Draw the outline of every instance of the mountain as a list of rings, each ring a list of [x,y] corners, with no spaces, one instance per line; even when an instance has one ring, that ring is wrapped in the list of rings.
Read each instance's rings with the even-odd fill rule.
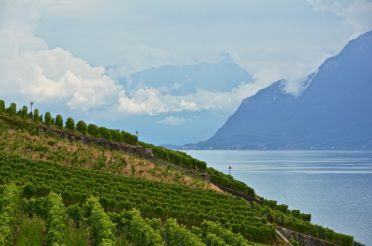
[[[143,86],[163,89],[166,90],[174,95],[181,95],[193,93],[197,90],[227,91],[238,86],[243,82],[245,83],[252,82],[253,78],[248,72],[238,65],[228,53],[221,53],[218,61],[214,62],[202,62],[190,65],[168,65],[144,70],[130,75],[130,77],[122,83],[128,86],[129,91]]]
[[[208,140],[192,145],[186,146],[187,148],[208,149],[372,149],[372,115],[371,111],[372,101],[372,30],[349,42],[339,54],[326,60],[319,68],[317,72],[309,76],[305,82],[303,92],[297,96],[286,93],[284,89],[287,82],[283,80],[279,81],[260,91],[254,96],[243,100],[236,112],[230,116],[224,125]]]
[[[199,141],[201,139],[205,139],[215,133],[218,128],[222,125],[230,114],[235,105],[211,108],[213,103],[209,103],[207,98],[200,98],[199,95],[207,93],[212,98],[219,93],[226,93],[237,87],[243,83],[247,84],[253,82],[253,79],[249,72],[237,64],[237,62],[227,53],[221,53],[219,58],[215,61],[199,62],[194,64],[176,65],[167,65],[140,71],[132,74],[127,77],[119,79],[121,84],[125,89],[127,94],[131,96],[137,92],[137,101],[146,100],[146,96],[141,97],[141,91],[145,88],[154,88],[164,98],[169,97],[174,99],[175,103],[170,102],[167,104],[177,106],[178,101],[183,100],[197,103],[200,101],[212,105],[208,108],[197,110],[181,110],[176,112],[172,110],[160,114],[152,115],[141,114],[135,115],[126,115],[125,118],[110,119],[105,123],[121,127],[124,123],[126,127],[131,127],[131,132],[139,131],[141,139],[159,144],[172,144],[181,146],[187,143]],[[174,124],[166,122],[168,118],[172,118],[181,119]]]

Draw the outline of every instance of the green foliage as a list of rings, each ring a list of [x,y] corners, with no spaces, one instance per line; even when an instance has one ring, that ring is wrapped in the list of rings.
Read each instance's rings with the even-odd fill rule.
[[[33,117],[34,121],[39,121],[40,117],[38,108],[37,110],[36,108],[33,113]]]
[[[120,131],[120,142],[123,142],[131,144],[137,144],[138,140],[137,136],[124,131]]]
[[[89,124],[88,127],[88,134],[89,134],[95,137],[99,137],[99,130],[97,125],[93,124]]]
[[[22,209],[21,198],[22,189],[13,183],[5,186],[0,202],[1,207],[0,220],[0,245],[8,246],[13,245],[13,235],[16,229],[16,227],[19,221],[19,217]]]
[[[0,153],[0,183],[14,181],[27,184],[24,191],[30,196],[45,196],[52,190],[61,194],[67,204],[83,203],[90,194],[101,197],[102,206],[111,211],[119,211],[126,209],[138,208],[142,212],[144,217],[157,217],[162,219],[175,218],[181,223],[188,226],[199,226],[205,220],[222,222],[226,227],[233,226],[233,233],[240,233],[245,237],[253,237],[259,242],[271,242],[275,236],[275,228],[267,223],[266,217],[270,212],[260,206],[256,207],[242,199],[227,195],[201,189],[195,189],[180,185],[155,182],[121,176],[116,176],[91,170],[80,170],[38,161],[31,161],[18,158],[6,157]]]
[[[189,231],[183,226],[179,225],[175,219],[169,219],[165,222],[164,226],[163,233],[162,231],[164,242],[168,245],[173,245],[192,246],[201,246],[205,245],[200,239]]]
[[[0,100],[0,113],[5,111],[5,102],[2,100]]]
[[[240,181],[236,180],[231,176],[223,173],[214,169],[215,168],[208,168],[207,170],[210,176],[212,182],[219,185],[233,190],[240,193],[245,194],[252,198],[256,197],[254,190],[250,187],[248,186],[244,183]]]
[[[79,228],[80,227],[80,223],[82,220],[83,216],[83,212],[81,208],[78,204],[74,204],[67,207],[67,213],[70,218],[73,219],[74,222],[76,226],[77,227]]]
[[[56,117],[55,121],[55,125],[61,129],[63,128],[63,118],[59,113]]]
[[[6,110],[7,113],[11,115],[16,115],[17,111],[17,107],[15,103],[11,103],[10,105]]]
[[[51,125],[52,121],[52,117],[50,112],[46,112],[44,118],[44,123],[48,125]]]
[[[86,135],[87,131],[87,125],[84,121],[80,120],[76,125],[76,130],[78,131],[84,135]]]
[[[70,117],[68,118],[67,119],[65,124],[65,128],[71,131],[74,131],[75,129],[75,124],[74,120]]]
[[[184,167],[192,169],[196,169],[202,171],[206,170],[207,164],[203,161],[198,160],[190,156],[183,152],[170,150],[163,147],[153,145],[141,142],[140,144],[144,147],[153,149],[152,150],[154,155],[159,158]]]
[[[159,246],[164,245],[160,234],[158,230],[154,230],[141,216],[140,212],[135,209],[130,210],[132,211],[123,211],[120,215],[120,221],[119,225],[132,242],[136,245],[147,246]]]
[[[19,234],[17,237],[16,244],[18,246],[36,246],[45,245],[44,240],[45,223],[43,222],[45,221],[38,217],[33,216],[35,217],[28,218],[24,218],[21,223],[20,225]]]
[[[109,217],[104,211],[104,210],[99,202],[98,198],[91,196],[86,202],[86,206],[90,225],[93,236],[93,240],[95,245],[102,246],[115,246],[115,224],[111,221]]]
[[[59,246],[64,245],[64,234],[66,214],[66,210],[61,196],[53,192],[52,192],[47,196],[48,205],[47,228],[47,241],[48,245],[55,246]]]
[[[104,138],[105,139],[110,141],[111,139],[112,141],[112,138],[110,130],[104,127],[99,127],[99,133],[100,137]]]
[[[223,240],[226,244],[234,246],[247,246],[249,245],[242,235],[233,233],[231,230],[222,227],[219,223],[208,221],[204,221],[201,226],[202,230],[202,237],[203,237],[209,246],[212,242],[216,240],[214,236],[209,234],[219,235],[218,236],[219,238]],[[220,244],[219,242],[218,245]]]
[[[301,244],[297,241],[293,239],[291,239],[290,242],[292,246],[301,246]]]
[[[27,118],[28,116],[28,110],[27,106],[23,106],[21,112],[21,117],[23,118]]]

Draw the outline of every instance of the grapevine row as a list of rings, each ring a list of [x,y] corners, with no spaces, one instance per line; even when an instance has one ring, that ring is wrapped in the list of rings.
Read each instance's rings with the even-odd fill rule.
[[[66,212],[64,204],[61,196],[53,192],[48,195],[47,200],[48,211],[47,218],[47,241],[48,245],[55,246],[60,246],[64,245],[64,232],[65,226]]]
[[[82,203],[91,194],[101,197],[101,203],[107,210],[119,212],[123,209],[139,208],[145,217],[157,217],[162,219],[175,218],[180,222],[188,226],[200,226],[204,220],[219,222],[225,227],[231,228],[234,233],[239,233],[251,241],[270,243],[276,240],[275,227],[267,222],[281,225],[303,233],[328,240],[341,245],[351,245],[353,241],[352,237],[336,233],[331,230],[297,219],[293,215],[283,213],[265,206],[253,203],[248,203],[242,199],[227,195],[199,189],[192,189],[184,186],[153,182],[120,176],[115,176],[90,170],[81,170],[55,165],[49,163],[24,160],[17,157],[8,157],[0,154],[0,182],[10,182],[14,180],[25,185],[25,194],[29,197],[34,196],[45,196],[52,190],[61,194],[67,204]]]
[[[8,246],[9,245],[13,245],[13,236],[17,225],[19,221],[19,216],[21,212],[21,192],[22,192],[21,188],[17,186],[13,183],[5,186],[0,202],[0,210],[1,208],[0,217],[0,245]]]

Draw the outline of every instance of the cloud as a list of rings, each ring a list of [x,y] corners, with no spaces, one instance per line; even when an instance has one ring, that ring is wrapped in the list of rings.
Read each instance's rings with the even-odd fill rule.
[[[35,35],[35,31],[40,15],[34,6],[23,1],[6,1],[0,3],[0,80],[1,96],[6,95],[11,98],[21,98],[28,101],[34,101],[41,105],[55,104],[64,105],[71,110],[79,112],[87,112],[91,110],[104,110],[111,113],[120,114],[140,114],[155,115],[159,114],[186,111],[215,110],[229,110],[238,105],[243,98],[254,93],[263,86],[259,83],[244,84],[229,91],[223,92],[215,92],[204,90],[199,90],[192,94],[175,96],[158,88],[143,87],[132,91],[125,91],[123,87],[108,76],[105,68],[101,66],[93,66],[65,49],[59,48],[50,49],[44,40]],[[156,56],[166,56],[167,52],[139,45],[138,49]],[[180,123],[180,118],[165,118],[164,123]]]
[[[331,12],[335,14],[343,19],[343,23],[353,28],[354,32],[353,36],[356,36],[360,34],[368,31],[372,29],[372,0],[357,0],[347,1],[325,0],[307,0],[308,4],[310,4],[315,10],[320,11],[324,11]]]
[[[168,116],[163,119],[159,121],[157,121],[158,124],[175,125],[179,125],[183,124],[186,120],[185,119],[181,117],[172,116]]]
[[[85,61],[75,56],[70,52],[61,48],[49,49],[44,40],[35,36],[34,33],[39,16],[37,11],[31,4],[20,5],[18,1],[5,1],[0,4],[1,13],[0,18],[0,80],[1,94],[17,97],[21,97],[27,100],[33,100],[39,103],[46,103],[50,102],[66,104],[71,109],[86,111],[95,108],[103,107],[109,103],[112,103],[112,99],[117,97],[121,90],[119,85],[106,75],[105,67],[93,67]]]

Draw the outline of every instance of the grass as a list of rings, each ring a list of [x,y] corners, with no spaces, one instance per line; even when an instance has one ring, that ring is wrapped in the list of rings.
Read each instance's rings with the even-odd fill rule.
[[[38,217],[33,217],[31,218],[27,217],[22,220],[19,230],[19,236],[18,234],[16,245],[19,246],[40,246],[45,245],[45,224],[44,220],[43,220]]]
[[[134,245],[130,242],[128,240],[125,235],[126,234],[123,234],[119,235],[116,239],[116,246],[132,246]]]
[[[93,169],[118,175],[128,176],[163,182],[182,184],[193,187],[210,189],[210,185],[203,180],[192,177],[177,170],[171,169],[167,166],[159,165],[154,162],[129,153],[116,150],[109,149],[92,144],[87,144],[77,141],[68,141],[70,140],[43,134],[33,134],[24,129],[14,129],[0,120],[0,151],[12,155],[18,155],[28,159],[52,161],[61,165],[70,166],[87,169]]]
[[[88,245],[89,237],[89,230],[83,225],[79,227],[81,228],[76,228],[72,220],[69,220],[67,223],[65,230],[65,244],[69,246],[81,246]]]

